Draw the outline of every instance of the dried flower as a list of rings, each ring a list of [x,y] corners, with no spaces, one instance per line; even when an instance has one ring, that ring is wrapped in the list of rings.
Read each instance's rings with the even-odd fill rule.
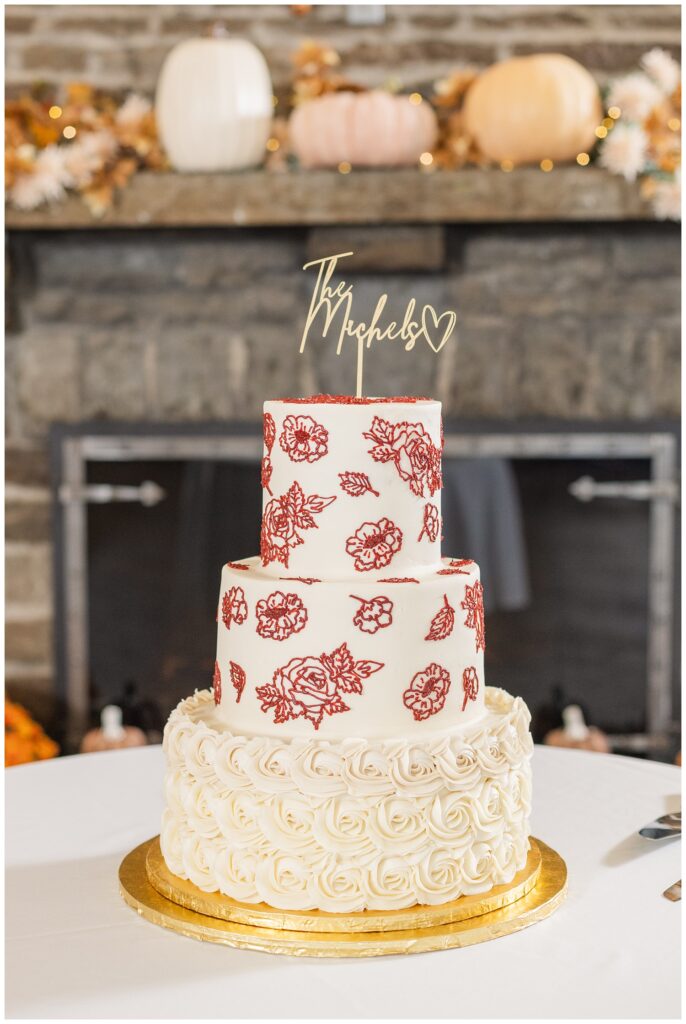
[[[18,176],[10,190],[11,201],[19,209],[32,210],[44,203],[64,198],[66,189],[73,185],[73,179],[66,166],[64,148],[54,145],[50,145],[38,153],[32,170]]]
[[[679,167],[670,180],[658,180],[654,182],[654,187],[652,191],[652,204],[655,215],[658,219],[680,220],[681,214],[681,171]]]
[[[115,122],[117,126],[129,128],[139,125],[150,113],[152,109],[152,105],[148,99],[136,93],[132,93],[127,98],[124,103],[115,115]]]
[[[608,107],[619,107],[623,121],[644,122],[654,107],[658,105],[662,97],[661,92],[654,81],[641,72],[634,72],[624,77],[616,80],[611,85],[608,96]]]
[[[600,164],[612,173],[621,175],[628,181],[633,181],[646,167],[648,147],[648,138],[639,124],[618,124],[604,142],[599,158]]]
[[[641,57],[641,66],[650,78],[665,95],[671,95],[679,85],[681,72],[680,65],[663,48],[655,47]]]

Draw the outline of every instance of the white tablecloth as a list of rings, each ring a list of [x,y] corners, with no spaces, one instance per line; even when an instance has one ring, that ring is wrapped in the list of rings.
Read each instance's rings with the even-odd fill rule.
[[[7,925],[6,1014],[11,1018],[318,1018],[575,1018],[666,1018],[679,1016],[679,908],[660,893],[680,877],[680,841],[652,844],[634,835],[638,826],[679,805],[679,771],[674,767],[619,757],[539,748],[534,756],[534,833],[560,852],[569,866],[569,895],[553,917],[517,934],[472,947],[422,955],[361,960],[294,959],[201,943],[160,929],[138,917],[118,896],[117,868],[125,853],[158,831],[164,758],[158,746],[135,750],[87,755],[6,770],[7,870]]]

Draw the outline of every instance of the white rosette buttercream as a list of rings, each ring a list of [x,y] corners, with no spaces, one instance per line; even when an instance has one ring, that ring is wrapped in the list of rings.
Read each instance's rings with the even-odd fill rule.
[[[489,840],[502,832],[504,823],[504,804],[500,779],[489,778],[484,780],[472,798],[472,814],[477,840]]]
[[[212,779],[216,777],[216,765],[218,737],[216,732],[200,722],[194,731],[184,735],[181,741],[186,769],[195,779],[203,781]]]
[[[273,740],[266,740],[260,737],[253,737],[241,751],[240,760],[246,774],[258,790],[268,793],[284,793],[293,789],[292,768],[292,752],[288,744]]]
[[[312,904],[327,912],[336,913],[352,913],[365,909],[364,874],[362,869],[355,865],[341,865],[334,855],[317,864],[316,870],[311,871],[309,887]]]
[[[327,799],[316,807],[312,833],[314,838],[324,852],[349,858],[351,863],[369,858],[374,852],[374,845],[368,834],[369,807],[365,802],[349,796],[334,796]]]
[[[213,870],[219,891],[233,899],[247,903],[261,902],[261,898],[256,888],[255,881],[258,862],[258,856],[249,850],[231,847],[228,843],[217,847],[213,865]]]
[[[470,790],[483,779],[483,771],[478,761],[476,752],[472,746],[466,743],[460,738],[447,738],[436,748],[435,755],[438,769],[445,783],[446,788],[462,792]]]
[[[312,872],[301,859],[285,853],[275,852],[274,854],[261,859],[256,872],[256,888],[261,900],[271,906],[279,909],[292,910],[309,909],[312,905],[312,900],[308,890]]]
[[[457,851],[464,850],[475,840],[475,828],[473,816],[473,801],[470,795],[460,792],[447,792],[433,798],[427,819],[427,828],[430,835],[441,844]]]
[[[416,864],[415,869],[418,902],[431,905],[437,905],[458,898],[462,892],[462,875],[458,856],[455,851],[444,848],[437,848],[432,850]]]
[[[504,815],[509,823],[513,825],[522,825],[527,822],[531,811],[531,773],[529,765],[525,764],[520,768],[511,770],[503,784],[502,795]]]
[[[170,808],[166,808],[163,813],[160,837],[160,845],[163,856],[167,865],[172,872],[180,876],[184,876],[184,867],[182,849],[182,845],[186,832],[179,816]]]
[[[431,796],[443,788],[444,783],[433,753],[417,744],[408,745],[405,741],[394,745],[389,752],[390,775],[399,794],[420,797]]]
[[[495,776],[507,772],[511,766],[500,743],[497,731],[488,730],[475,739],[474,745],[478,762],[486,776]]]
[[[210,786],[202,782],[195,781],[184,789],[183,802],[188,828],[197,835],[208,838],[219,835],[219,829],[216,814],[216,799]]]
[[[299,742],[293,746],[295,755],[291,766],[292,781],[295,788],[303,793],[316,797],[322,797],[343,794],[346,788],[343,770],[344,762],[342,754],[332,749],[328,743],[315,744]]]
[[[417,902],[437,905],[467,893],[481,893],[510,880],[526,863],[531,795],[529,715],[525,705],[502,691],[486,689],[486,715],[470,727],[412,742],[396,739],[367,741],[362,738],[339,741],[232,736],[224,726],[218,727],[211,692],[197,693],[173,712],[164,735],[169,767],[165,782],[166,808],[162,824],[161,848],[170,870],[209,891],[219,891],[244,902],[262,901],[281,909],[319,909],[335,912],[401,908]]]
[[[244,752],[248,741],[245,737],[229,735],[222,736],[217,748],[215,766],[217,778],[228,791],[254,785],[251,778],[246,772]]]
[[[351,795],[368,797],[389,795],[394,791],[395,783],[391,776],[390,760],[385,751],[376,746],[371,746],[364,740],[345,741],[342,746],[343,754],[342,780]]]
[[[250,790],[241,789],[234,791],[230,791],[215,801],[215,812],[218,828],[229,843],[240,848],[248,847],[252,849],[258,847],[265,837],[259,822],[260,805],[265,798]]]
[[[375,859],[370,865],[366,879],[367,907],[374,910],[402,909],[413,905],[417,902],[417,898],[413,866],[403,857],[390,855]]]
[[[170,767],[165,774],[164,785],[164,792],[166,808],[179,817],[185,817],[186,812],[182,796],[183,787],[186,783],[190,786],[191,785],[189,777],[182,771],[178,768],[174,768]]]
[[[265,801],[258,810],[258,821],[264,835],[275,848],[293,852],[300,851],[307,853],[313,846],[314,811],[307,797],[293,793],[285,793],[276,798]]]
[[[163,750],[167,759],[167,763],[170,768],[180,768],[186,764],[186,752],[185,745],[188,738],[198,731],[199,723],[195,722],[187,713],[183,714],[181,709],[186,710],[184,706],[186,702],[182,702],[172,714],[163,732]],[[194,699],[190,698],[188,703]]]
[[[183,839],[181,844],[184,875],[200,889],[207,892],[217,891],[217,883],[213,867],[215,848],[212,842],[190,831]]]
[[[462,853],[460,864],[463,878],[463,894],[475,894],[483,892],[497,884],[493,878],[500,878],[500,872],[494,857],[492,845],[486,842],[475,842],[467,847]]]
[[[424,804],[410,798],[392,796],[381,799],[369,815],[369,834],[380,851],[406,856],[416,853],[426,841],[426,818]]]
[[[526,861],[528,846],[522,851],[522,843],[517,843],[511,832],[505,830],[498,841],[494,846],[493,854],[499,875],[493,876],[500,879],[494,884],[506,884],[512,881],[517,871],[521,869]]]

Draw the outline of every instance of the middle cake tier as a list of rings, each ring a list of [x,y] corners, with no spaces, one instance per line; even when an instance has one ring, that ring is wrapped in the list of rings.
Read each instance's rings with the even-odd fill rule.
[[[234,731],[246,735],[345,737],[427,736],[476,720],[484,713],[484,626],[483,593],[477,564],[467,559],[442,559],[437,568],[417,576],[399,577],[376,572],[357,579],[322,580],[263,570],[258,557],[224,565],[217,613],[218,638],[213,690],[220,718]]]

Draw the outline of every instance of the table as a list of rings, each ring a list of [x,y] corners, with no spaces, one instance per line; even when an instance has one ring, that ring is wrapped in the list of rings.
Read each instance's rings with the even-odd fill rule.
[[[680,805],[678,768],[616,756],[538,747],[534,757],[534,833],[562,854],[569,868],[569,895],[554,916],[524,931],[482,945],[422,955],[361,960],[292,959],[201,943],[158,928],[138,917],[119,897],[116,870],[127,851],[156,833],[162,808],[163,755],[159,746],[71,757],[6,770],[7,906],[6,1014],[10,1018],[390,1018],[671,1018],[679,1016],[680,907],[661,897],[662,891],[680,877],[680,841],[652,844],[634,834],[643,823]]]

